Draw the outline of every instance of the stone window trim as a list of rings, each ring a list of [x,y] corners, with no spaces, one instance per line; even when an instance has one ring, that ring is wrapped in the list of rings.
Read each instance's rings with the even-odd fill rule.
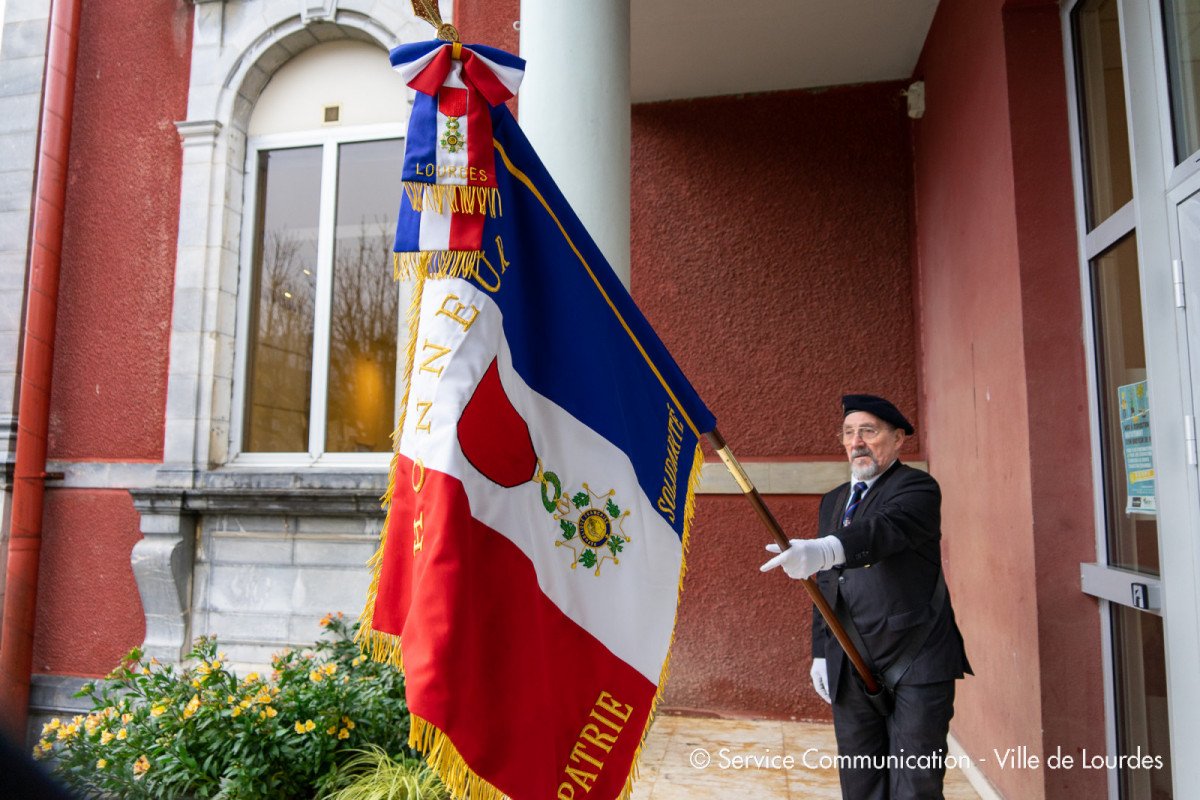
[[[146,617],[145,653],[165,663],[179,662],[189,650],[193,638],[192,621],[193,574],[197,532],[201,517],[212,515],[265,515],[375,519],[381,526],[385,515],[380,503],[387,486],[387,472],[347,472],[297,473],[226,471],[213,471],[196,475],[191,488],[158,486],[128,489],[135,509],[139,513],[142,538],[133,548],[131,561]]]
[[[401,43],[432,39],[432,29],[402,4],[383,0],[195,0],[187,119],[175,123],[181,140],[182,168],[162,466],[156,472],[153,485],[129,489],[141,519],[142,541],[135,545],[131,558],[147,620],[146,651],[163,662],[178,662],[190,648],[192,581],[197,524],[203,515],[250,509],[329,517],[383,515],[378,503],[386,487],[387,470],[331,470],[284,468],[250,472],[221,469],[228,462],[243,213],[247,128],[254,104],[275,71],[295,55],[323,42],[348,38],[390,49]]]

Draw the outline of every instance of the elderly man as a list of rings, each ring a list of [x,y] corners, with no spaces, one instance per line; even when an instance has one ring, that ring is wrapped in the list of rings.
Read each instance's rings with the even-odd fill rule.
[[[790,578],[801,579],[817,573],[817,584],[843,624],[860,643],[860,649],[893,702],[869,698],[859,677],[825,622],[814,609],[811,676],[818,694],[832,705],[839,756],[841,787],[845,800],[926,800],[943,797],[944,757],[957,680],[971,672],[941,571],[940,487],[930,475],[900,463],[898,453],[913,427],[892,403],[872,395],[843,396],[843,424],[838,436],[849,458],[852,480],[822,497],[817,539],[792,541],[788,551],[769,544],[768,549],[779,554],[762,566],[763,572],[781,565]]]

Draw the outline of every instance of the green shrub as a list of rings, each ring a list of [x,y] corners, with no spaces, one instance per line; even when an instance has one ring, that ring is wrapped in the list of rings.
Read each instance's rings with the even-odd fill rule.
[[[435,773],[424,762],[411,759],[396,760],[378,746],[369,745],[345,764],[345,772],[350,782],[337,790],[322,796],[322,800],[445,800],[449,795],[447,789]]]
[[[180,672],[171,665],[162,666],[135,648],[105,682],[86,685],[78,695],[92,698],[93,712],[67,721],[51,720],[33,754],[52,760],[52,768],[63,781],[87,797],[243,800],[307,800],[346,784],[345,765],[368,745],[405,759],[416,757],[407,747],[409,720],[400,672],[364,658],[353,640],[354,630],[339,613],[321,620],[328,633],[309,652],[283,651],[272,658],[273,673],[268,679],[253,673],[240,680],[227,669],[214,637],[198,638],[187,663],[195,665]]]

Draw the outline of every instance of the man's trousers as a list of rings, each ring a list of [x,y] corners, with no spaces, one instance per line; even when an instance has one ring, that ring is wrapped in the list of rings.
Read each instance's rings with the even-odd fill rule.
[[[839,679],[838,696],[832,704],[839,758],[839,776],[844,800],[942,800],[947,740],[955,693],[955,680],[919,685],[896,686],[894,711],[883,717],[871,706],[860,681],[855,675],[843,673]],[[848,660],[844,662],[847,672],[852,670]]]

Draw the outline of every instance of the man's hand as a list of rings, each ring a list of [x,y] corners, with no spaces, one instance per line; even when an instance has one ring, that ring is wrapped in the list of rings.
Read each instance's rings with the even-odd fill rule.
[[[814,658],[810,672],[814,688],[819,696],[826,702],[830,704],[832,703],[828,686],[827,662],[825,658]]]
[[[778,544],[772,543],[765,547],[770,552],[778,554],[760,567],[760,571],[765,572],[782,565],[785,572],[794,579],[804,579],[819,571],[829,569],[845,561],[844,552],[840,541],[834,536],[828,536],[818,539],[790,539],[790,548],[781,552]]]

